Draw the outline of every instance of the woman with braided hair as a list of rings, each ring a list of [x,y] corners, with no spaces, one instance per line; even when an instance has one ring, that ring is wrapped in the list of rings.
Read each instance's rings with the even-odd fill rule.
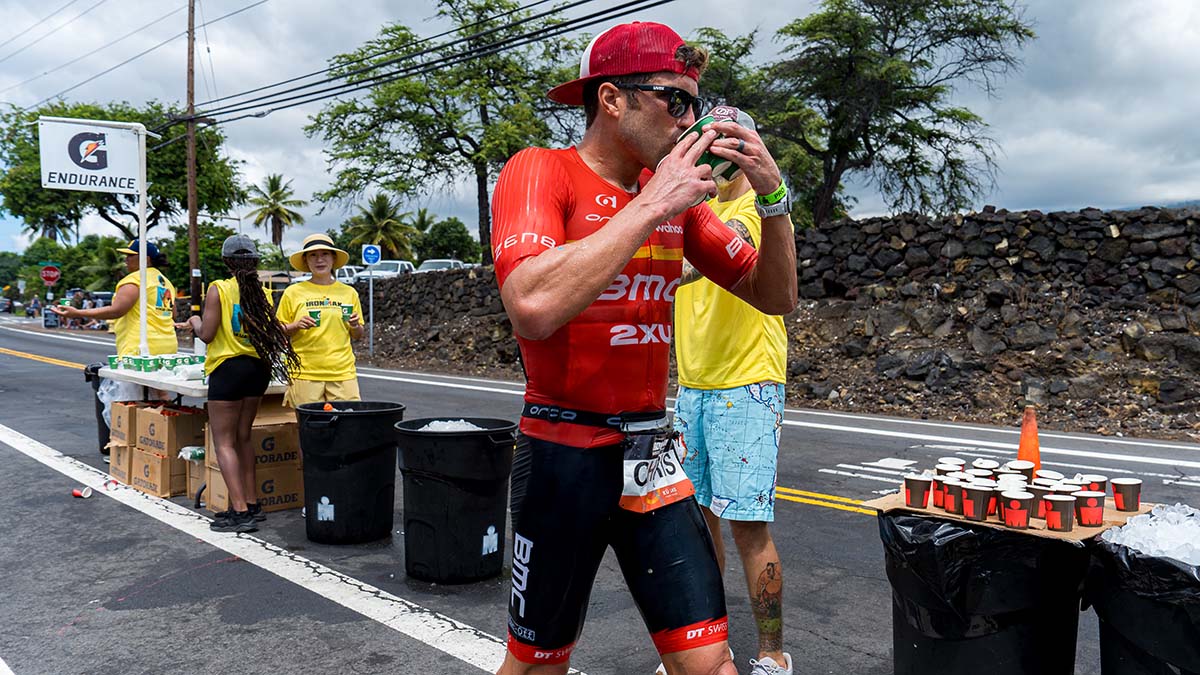
[[[231,508],[216,515],[210,527],[213,531],[250,532],[257,530],[255,522],[266,519],[256,498],[255,454],[249,438],[261,399],[273,376],[285,382],[298,370],[300,362],[273,311],[270,297],[264,292],[257,275],[259,256],[254,241],[243,235],[234,235],[223,241],[222,256],[232,278],[212,282],[209,287],[202,316],[193,316],[179,328],[188,328],[208,346],[205,367],[208,378],[208,403],[209,421],[217,462],[226,482]]]

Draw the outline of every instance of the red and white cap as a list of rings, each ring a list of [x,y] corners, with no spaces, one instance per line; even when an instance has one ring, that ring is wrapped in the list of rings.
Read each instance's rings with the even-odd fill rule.
[[[675,31],[663,24],[651,22],[632,22],[611,27],[595,36],[585,50],[581,59],[579,78],[550,89],[547,95],[551,100],[568,105],[583,105],[583,92],[585,84],[594,79],[639,73],[670,72],[682,74],[699,81],[699,71],[695,68],[686,68],[684,63],[676,59],[675,53],[685,42]]]

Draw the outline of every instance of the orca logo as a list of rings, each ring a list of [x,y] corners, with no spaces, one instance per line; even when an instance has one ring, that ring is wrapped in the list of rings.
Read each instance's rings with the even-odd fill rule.
[[[108,168],[106,145],[106,135],[101,133],[83,132],[72,137],[68,143],[68,154],[72,162],[81,168],[89,170],[102,170]]]
[[[605,195],[602,194],[596,195],[595,200],[596,204],[600,206],[605,206],[616,209],[618,205],[618,201],[616,195]]]

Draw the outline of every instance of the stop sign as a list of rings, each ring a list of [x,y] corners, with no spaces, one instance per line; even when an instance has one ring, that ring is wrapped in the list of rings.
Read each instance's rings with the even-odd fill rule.
[[[46,266],[41,269],[40,274],[43,281],[48,285],[52,285],[58,281],[61,275],[58,267],[52,266]]]

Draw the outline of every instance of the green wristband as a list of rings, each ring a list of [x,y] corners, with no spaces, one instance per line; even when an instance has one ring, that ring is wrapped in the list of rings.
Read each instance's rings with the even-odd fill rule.
[[[785,183],[781,182],[780,186],[774,191],[766,195],[756,195],[756,203],[763,206],[768,206],[778,203],[784,199],[788,191]]]

